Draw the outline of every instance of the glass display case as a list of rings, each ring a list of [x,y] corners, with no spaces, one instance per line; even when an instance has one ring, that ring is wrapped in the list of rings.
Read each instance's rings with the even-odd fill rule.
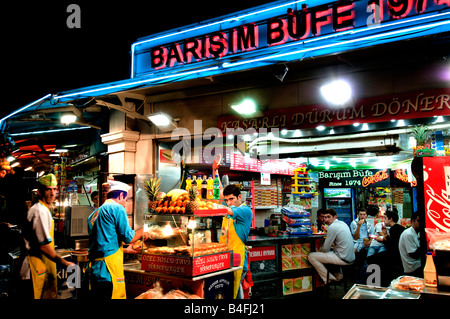
[[[231,268],[233,255],[228,245],[227,235],[222,229],[223,220],[230,221],[223,218],[226,214],[226,209],[215,209],[213,210],[201,210],[195,211],[191,214],[161,214],[149,213],[144,216],[144,235],[141,241],[136,243],[133,248],[141,250],[141,270],[187,276],[197,276],[212,272]]]

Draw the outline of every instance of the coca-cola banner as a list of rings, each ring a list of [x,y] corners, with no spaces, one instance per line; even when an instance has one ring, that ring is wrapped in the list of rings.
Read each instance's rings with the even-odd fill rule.
[[[424,197],[425,211],[425,227],[429,229],[433,229],[441,231],[450,232],[450,157],[424,157],[423,160]]]
[[[423,118],[441,115],[441,116],[450,115],[450,88],[429,90],[371,98],[362,99],[356,100],[354,105],[347,107],[336,109],[331,109],[327,105],[323,104],[285,108],[265,111],[262,117],[250,119],[244,119],[236,115],[232,115],[222,116],[218,118],[218,128],[225,132],[228,130],[235,130],[239,128],[245,130],[253,128],[257,130],[277,128],[282,129],[303,129],[315,127],[319,125],[332,126],[350,125],[355,122],[366,123],[380,122],[393,120]]]

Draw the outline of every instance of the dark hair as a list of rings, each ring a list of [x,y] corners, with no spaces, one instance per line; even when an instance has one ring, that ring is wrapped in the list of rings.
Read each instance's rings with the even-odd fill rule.
[[[318,208],[317,215],[317,216],[325,214],[325,209],[321,208],[319,210]]]
[[[48,186],[40,183],[37,183],[38,194],[38,198],[41,199],[43,199],[45,192],[48,188]]]
[[[367,213],[367,210],[363,208],[362,208],[358,210],[358,214],[359,212],[363,212]]]
[[[337,214],[337,213],[333,208],[329,208],[327,209],[326,209],[324,214],[330,214],[332,216],[336,216]]]
[[[416,211],[412,213],[411,217],[411,221],[415,220],[419,218],[419,213]]]
[[[399,219],[398,214],[397,214],[394,212],[390,210],[388,210],[385,212],[385,216],[389,219],[392,219],[394,223],[397,223]]]
[[[239,189],[236,185],[232,184],[231,184],[227,186],[223,189],[223,194],[224,196],[233,195],[237,197],[241,194],[240,190]]]
[[[108,192],[106,196],[107,199],[115,199],[119,198],[121,193],[123,193],[123,197],[125,197],[127,196],[127,192],[126,191],[118,190],[115,190]]]
[[[99,192],[97,191],[95,191],[91,193],[91,199],[93,200],[95,196],[99,195]]]

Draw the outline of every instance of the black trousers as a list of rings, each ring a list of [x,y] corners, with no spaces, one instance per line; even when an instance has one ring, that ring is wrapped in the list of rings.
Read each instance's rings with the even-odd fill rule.
[[[98,282],[96,281],[91,281],[91,290],[89,294],[91,299],[102,300],[109,300],[112,298],[112,294],[113,288],[112,282],[106,281],[102,281]]]

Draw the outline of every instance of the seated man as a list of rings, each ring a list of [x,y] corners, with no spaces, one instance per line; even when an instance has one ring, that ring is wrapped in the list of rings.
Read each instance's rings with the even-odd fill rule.
[[[379,236],[373,240],[384,244],[385,250],[376,254],[368,256],[367,261],[361,272],[364,279],[360,283],[366,284],[366,278],[369,274],[366,274],[366,269],[369,264],[375,264],[381,266],[381,286],[388,286],[391,281],[399,276],[403,273],[403,269],[399,249],[399,240],[401,235],[405,228],[398,223],[399,217],[394,211],[387,210],[385,214],[385,227],[382,227],[382,236]],[[389,231],[388,233],[387,227],[389,227]]]
[[[343,265],[344,266],[353,263],[355,259],[355,252],[353,246],[353,238],[350,232],[350,230],[346,223],[338,220],[336,211],[330,208],[325,210],[325,221],[327,225],[329,225],[326,238],[320,252],[313,252],[309,254],[308,259],[311,264],[316,270],[324,283],[326,283],[327,271],[325,264]],[[342,273],[330,274],[329,279],[332,281],[338,281],[342,279]]]
[[[373,234],[373,227],[367,221],[367,213],[365,209],[360,209],[357,218],[350,223],[350,228],[354,241],[354,245],[355,253],[362,253],[364,257],[367,252],[367,250],[370,245],[370,240],[369,236]]]

